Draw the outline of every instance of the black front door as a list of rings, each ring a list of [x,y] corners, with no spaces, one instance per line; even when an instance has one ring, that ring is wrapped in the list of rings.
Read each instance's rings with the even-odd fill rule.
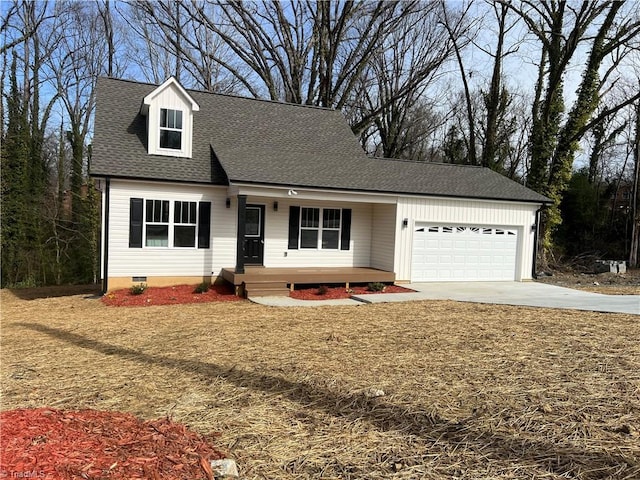
[[[265,209],[264,205],[246,205],[245,214],[245,230],[244,253],[244,263],[247,265],[263,265],[264,249],[264,219]]]

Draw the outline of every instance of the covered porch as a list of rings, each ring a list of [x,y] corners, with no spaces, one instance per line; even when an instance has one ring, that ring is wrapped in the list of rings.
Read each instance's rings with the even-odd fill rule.
[[[294,289],[295,285],[312,284],[344,284],[347,289],[350,284],[379,282],[384,283],[394,283],[396,273],[373,268],[361,267],[277,267],[245,266],[243,273],[237,273],[235,268],[222,268],[221,275],[223,279],[233,284],[237,295],[255,296],[276,295],[288,295],[289,291]]]

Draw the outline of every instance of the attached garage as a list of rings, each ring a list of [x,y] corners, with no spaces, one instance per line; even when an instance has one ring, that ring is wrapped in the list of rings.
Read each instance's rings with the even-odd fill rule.
[[[514,281],[517,276],[518,229],[514,227],[492,226],[471,226],[467,225],[416,223],[414,229],[411,262],[411,282],[438,281]]]
[[[397,254],[394,268],[397,273],[397,281],[413,282],[480,281],[524,281],[532,278],[539,203],[514,200],[500,200],[472,198],[437,198],[402,197],[398,200],[396,216],[397,225],[396,244]]]

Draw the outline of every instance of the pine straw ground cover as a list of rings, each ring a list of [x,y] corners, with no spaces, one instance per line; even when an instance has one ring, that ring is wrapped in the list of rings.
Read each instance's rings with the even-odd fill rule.
[[[29,407],[126,411],[143,419],[171,418],[202,434],[220,432],[217,445],[238,461],[243,479],[439,479],[523,478],[640,479],[640,325],[638,316],[469,304],[443,301],[314,308],[269,308],[245,301],[141,308],[112,308],[84,295],[24,300],[2,290],[2,345],[1,354],[2,410]]]

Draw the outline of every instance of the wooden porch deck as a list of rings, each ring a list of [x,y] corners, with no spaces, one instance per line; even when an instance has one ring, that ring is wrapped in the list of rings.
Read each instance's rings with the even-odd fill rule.
[[[257,295],[284,294],[288,293],[287,285],[292,291],[296,284],[343,284],[379,282],[390,283],[395,281],[395,273],[372,268],[360,267],[318,267],[296,268],[271,268],[246,266],[245,273],[239,274],[232,268],[222,268],[221,275],[224,279],[234,285],[238,295]]]

